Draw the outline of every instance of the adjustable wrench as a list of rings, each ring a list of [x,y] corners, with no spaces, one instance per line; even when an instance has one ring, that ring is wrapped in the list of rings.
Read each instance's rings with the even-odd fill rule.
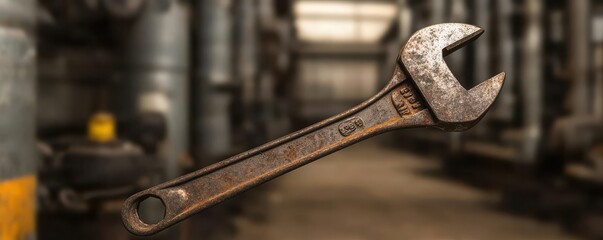
[[[468,90],[462,87],[446,65],[443,57],[480,36],[484,30],[471,25],[451,23],[434,25],[420,30],[413,35],[401,51],[391,80],[384,89],[365,102],[347,111],[311,126],[197,171],[137,193],[126,200],[122,209],[122,216],[125,227],[135,235],[148,235],[156,233],[194,214],[219,203],[226,199],[357,142],[390,130],[415,127],[434,127],[449,131],[461,131],[469,129],[481,119],[494,101],[504,82],[505,74],[501,73]],[[165,214],[163,219],[153,224],[144,223],[138,216],[138,203],[149,197],[159,198],[165,206]]]

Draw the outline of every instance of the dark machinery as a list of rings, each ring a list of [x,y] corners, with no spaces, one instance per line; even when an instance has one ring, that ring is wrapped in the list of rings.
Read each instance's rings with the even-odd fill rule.
[[[43,193],[42,210],[58,210],[62,209],[83,212],[90,210],[94,204],[107,199],[116,198],[150,184],[153,173],[158,174],[159,166],[147,153],[152,153],[152,149],[143,150],[142,145],[122,139],[117,139],[111,131],[114,131],[114,121],[111,115],[104,113],[99,113],[92,118],[90,122],[89,138],[69,138],[50,141],[45,149],[47,149],[46,158],[39,174],[42,182],[39,190]],[[160,133],[155,137],[148,137],[139,140],[147,144],[154,145],[161,141],[164,134]],[[151,134],[155,131],[147,126],[140,134]],[[159,129],[165,130],[164,126],[158,125]]]
[[[25,220],[24,234],[30,234],[36,221],[39,239],[128,239],[132,237],[123,227],[119,218],[120,205],[127,196],[195,168],[210,164],[236,150],[256,145],[275,132],[258,125],[274,123],[273,117],[273,88],[287,70],[273,62],[262,60],[288,56],[287,42],[291,32],[280,32],[279,24],[287,28],[291,23],[289,5],[280,2],[247,0],[242,1],[216,0],[199,1],[177,0],[133,0],[49,1],[41,0],[37,6],[31,1],[18,1],[8,6],[0,0],[0,10],[12,26],[23,28],[25,45],[14,44],[22,39],[6,39],[19,51],[31,53],[17,62],[28,74],[20,74],[18,98],[27,98],[23,106],[7,109],[8,122],[0,120],[0,133],[11,128],[10,136],[31,131],[27,138],[20,139],[19,155],[26,159],[14,159],[24,164],[14,174],[35,174],[37,168],[39,181],[37,185],[33,175],[27,179],[29,197],[30,213]],[[211,216],[190,220],[202,222],[201,227],[175,227],[156,238],[187,239],[191,236],[202,235],[208,238],[230,233],[229,215],[238,213],[238,203],[212,210]],[[161,202],[152,202],[142,208],[149,209],[141,218],[150,219],[162,217]],[[255,111],[248,111],[240,118],[234,110],[234,106],[248,106],[252,109],[262,109],[262,117]],[[34,87],[38,87],[36,127],[33,120]],[[36,132],[41,159],[36,165],[35,146]],[[37,85],[33,84],[35,72],[33,61],[37,59]],[[37,189],[37,221],[34,206]],[[30,42],[30,32],[39,40]],[[238,14],[246,16],[241,21],[235,20]],[[37,51],[27,45],[37,43]],[[0,108],[4,95],[0,89]],[[258,87],[261,74],[263,88]],[[8,145],[1,142],[0,149]]]

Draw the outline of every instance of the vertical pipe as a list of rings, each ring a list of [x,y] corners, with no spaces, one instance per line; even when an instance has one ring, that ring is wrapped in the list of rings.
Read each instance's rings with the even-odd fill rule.
[[[594,84],[594,93],[593,115],[597,121],[602,122],[603,120],[603,44],[599,43],[595,49],[593,62],[594,76],[595,81]]]
[[[589,74],[589,31],[590,9],[590,0],[574,0],[568,1],[569,7],[569,18],[570,23],[569,32],[569,41],[570,45],[568,54],[569,58],[569,69],[572,82],[571,91],[570,109],[573,114],[580,115],[584,115],[589,114],[590,103],[589,84],[588,86]]]
[[[445,21],[446,15],[445,17],[446,9],[446,4],[447,0],[432,0],[430,1],[431,7],[431,20],[432,24],[444,23]]]
[[[158,1],[147,1],[141,14],[135,21],[130,33],[130,37],[126,46],[126,81],[128,85],[128,90],[125,94],[127,98],[135,98],[128,101],[122,101],[123,104],[131,104],[122,109],[124,116],[144,112],[156,112],[161,113],[166,117],[167,133],[166,145],[160,150],[160,157],[165,161],[166,177],[171,178],[181,175],[179,164],[182,157],[186,155],[188,150],[188,107],[189,37],[188,18],[186,8],[178,1],[172,1],[167,6]]]
[[[399,14],[398,18],[399,24],[399,41],[402,43],[406,42],[411,35],[413,30],[412,28],[413,24],[413,14],[412,10],[411,10],[407,0],[398,0]]]
[[[484,34],[480,39],[480,40],[474,43],[475,48],[475,52],[474,85],[480,82],[490,78],[490,49],[489,34]],[[483,29],[490,29],[490,0],[473,0],[474,5],[474,9],[473,13],[475,17],[474,21],[475,25]]]
[[[453,22],[466,22],[467,16],[467,10],[466,1],[464,0],[452,0],[450,4],[450,20]]]
[[[233,85],[231,72],[232,60],[232,22],[230,13],[231,5],[231,0],[201,0],[198,4],[199,23],[197,25],[196,33],[198,34],[197,69],[197,82],[195,118],[195,139],[197,146],[197,155],[201,158],[209,158],[211,162],[227,153],[232,149],[231,132],[231,123],[229,107],[232,101],[232,94],[226,90],[229,86]]]
[[[6,0],[0,0],[0,64],[0,214],[0,239],[35,239],[35,200],[37,153],[36,155],[35,110],[36,101],[35,94],[35,66],[36,54],[33,30],[35,21],[35,1],[31,0],[12,1]]]
[[[259,100],[260,115],[259,117],[261,126],[264,130],[265,139],[275,139],[279,136],[275,130],[276,123],[275,112],[276,107],[275,90],[276,86],[275,83],[276,79],[275,74],[276,62],[274,61],[275,57],[275,51],[278,41],[275,37],[265,39],[263,44],[268,46],[262,49],[262,59],[257,91],[258,100]],[[258,8],[261,21],[261,28],[268,30],[273,34],[276,35],[276,21],[277,21],[274,10],[274,0],[259,0]]]
[[[254,0],[240,0],[237,2],[238,12],[237,22],[239,34],[237,39],[239,42],[239,53],[237,58],[239,78],[241,82],[242,94],[242,99],[245,105],[246,111],[251,110],[251,106],[255,98],[255,84],[257,73],[258,52],[257,51],[258,47],[256,3]],[[246,115],[251,115],[251,112],[246,112]],[[246,116],[247,121],[252,116]]]
[[[511,23],[512,20],[513,2],[506,0],[496,0],[496,8],[498,12],[498,30],[497,39],[499,43],[498,52],[499,64],[500,70],[506,71],[506,79],[497,104],[495,108],[495,117],[505,121],[511,121],[513,116],[513,109],[515,98],[513,93],[515,73],[514,66],[514,42]]]
[[[542,48],[543,44],[542,23],[542,0],[527,0],[524,4],[526,15],[524,38],[522,42],[521,65],[521,79],[522,99],[524,122],[524,141],[522,152],[522,159],[528,162],[532,162],[536,160],[537,148],[540,138],[541,133],[542,111],[543,102],[542,99],[543,86],[542,79]]]
[[[257,1],[253,0],[238,0],[236,5],[237,9],[237,15],[236,22],[238,35],[236,39],[238,43],[237,66],[236,70],[241,88],[241,96],[243,111],[243,119],[242,126],[245,133],[249,135],[244,138],[251,140],[251,145],[257,145],[261,143],[263,139],[257,133],[257,120],[255,108],[255,104],[257,99],[257,91],[258,59],[258,26]]]

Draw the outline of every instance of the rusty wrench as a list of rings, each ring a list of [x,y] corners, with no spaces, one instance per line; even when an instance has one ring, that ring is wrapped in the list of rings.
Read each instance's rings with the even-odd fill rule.
[[[138,235],[148,235],[156,233],[192,215],[235,195],[357,142],[390,130],[405,128],[430,126],[451,131],[460,131],[468,129],[477,123],[493,103],[503,84],[505,75],[501,73],[469,90],[464,89],[450,71],[443,59],[444,56],[463,46],[483,33],[481,29],[471,25],[450,23],[431,26],[420,30],[413,35],[401,51],[391,80],[384,89],[367,101],[345,112],[306,128],[197,171],[137,193],[125,201],[122,211],[123,223],[129,231]],[[144,223],[138,216],[138,203],[149,197],[159,198],[165,206],[165,214],[162,220],[153,224]]]

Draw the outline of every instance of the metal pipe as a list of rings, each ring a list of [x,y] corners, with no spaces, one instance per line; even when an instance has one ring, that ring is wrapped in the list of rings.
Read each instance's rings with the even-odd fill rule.
[[[196,31],[198,35],[197,68],[197,75],[195,119],[194,123],[196,148],[198,158],[208,158],[212,161],[232,150],[232,133],[229,107],[232,101],[232,93],[224,90],[233,85],[233,81],[231,73],[232,59],[232,21],[230,13],[232,2],[228,0],[203,0],[198,3],[199,22]]]
[[[594,68],[593,66],[594,72],[594,78],[595,80],[594,85],[594,94],[593,114],[596,120],[600,122],[603,121],[603,44],[599,43],[596,47],[594,51]]]
[[[532,162],[536,160],[537,148],[541,136],[542,110],[541,106],[543,106],[542,92],[543,86],[542,81],[542,49],[543,35],[542,30],[543,28],[541,19],[542,13],[542,1],[538,0],[530,0],[525,2],[526,18],[526,24],[524,38],[522,42],[521,65],[521,84],[523,104],[524,128],[524,141],[522,153],[522,159],[528,162]]]
[[[480,41],[475,44],[475,56],[474,81],[481,81],[489,78],[490,68],[490,54],[489,34],[485,34],[481,37]],[[473,13],[475,17],[473,21],[476,25],[483,29],[490,29],[490,19],[489,21],[490,13],[490,0],[473,0],[474,8]]]
[[[259,119],[259,125],[261,129],[265,129],[263,134],[265,139],[257,139],[259,140],[274,139],[280,136],[279,135],[275,128],[278,124],[275,116],[276,102],[277,102],[275,94],[276,88],[276,79],[275,74],[276,62],[268,59],[275,59],[277,45],[279,40],[271,39],[269,38],[264,41],[269,47],[263,48],[261,60],[265,60],[261,64],[260,74],[259,74],[257,90],[258,102],[258,106],[260,110]],[[274,4],[275,0],[259,0],[258,8],[261,21],[261,28],[269,31],[273,34],[277,35],[277,21],[274,10]]]
[[[253,0],[239,0],[237,6],[239,8],[237,22],[239,34],[237,38],[239,42],[238,56],[237,60],[238,64],[238,71],[242,89],[242,97],[243,101],[246,105],[250,105],[255,100],[255,83],[257,75],[258,61],[258,55],[257,16],[256,2]]]
[[[446,4],[447,0],[432,0],[430,1],[431,7],[431,20],[432,24],[444,23],[445,21],[446,15],[445,17],[446,9]]]
[[[13,1],[9,0],[0,0],[0,64],[0,211],[2,215],[0,219],[0,239],[35,239],[36,166],[37,160],[35,122],[36,99],[35,90],[36,55],[34,35],[36,4],[34,0]]]
[[[254,0],[239,0],[236,5],[238,18],[236,18],[236,31],[239,35],[234,39],[238,42],[237,57],[236,61],[237,65],[238,81],[240,81],[241,91],[241,96],[243,115],[242,127],[245,133],[251,136],[257,136],[256,131],[256,113],[254,110],[254,106],[257,99],[257,93],[258,59],[258,29],[257,2]],[[252,139],[251,142],[257,142]]]
[[[453,22],[465,22],[467,18],[467,10],[466,1],[464,0],[452,0],[450,4],[450,20]]]
[[[505,121],[511,121],[513,117],[513,108],[515,100],[514,94],[512,91],[514,87],[515,70],[514,67],[514,54],[515,45],[512,32],[512,26],[511,26],[513,10],[513,2],[506,0],[496,0],[496,7],[498,14],[499,21],[497,21],[498,27],[498,31],[497,38],[499,42],[498,52],[500,69],[504,69],[506,73],[506,80],[502,90],[501,95],[495,108],[495,117]]]
[[[569,6],[569,19],[570,23],[569,32],[569,41],[570,45],[568,51],[568,56],[569,70],[572,82],[571,90],[570,94],[571,98],[569,103],[571,112],[577,115],[585,115],[589,114],[590,107],[589,78],[589,61],[590,57],[589,52],[589,38],[590,0],[573,0],[568,2]]]
[[[411,10],[407,0],[398,0],[399,14],[398,18],[399,24],[399,40],[401,43],[406,42],[411,35],[413,31],[412,27],[413,25],[413,14],[412,10]]]
[[[167,118],[167,143],[160,151],[161,158],[165,161],[166,177],[171,178],[180,175],[180,160],[188,153],[188,91],[189,69],[189,34],[187,10],[179,1],[172,1],[166,6],[158,1],[147,1],[141,14],[136,20],[131,30],[126,50],[126,73],[127,91],[124,96],[130,100],[120,102],[126,106],[121,108],[124,116],[145,112],[156,112],[161,113]]]

